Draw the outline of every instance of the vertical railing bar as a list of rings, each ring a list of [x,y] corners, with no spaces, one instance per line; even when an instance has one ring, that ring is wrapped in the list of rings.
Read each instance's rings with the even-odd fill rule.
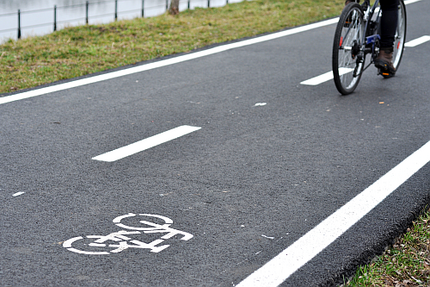
[[[115,0],[115,21],[117,21],[118,17],[118,0]]]
[[[19,8],[18,11],[18,39],[22,38],[21,37],[21,21],[20,17],[21,19],[21,13]]]
[[[21,18],[21,12],[19,8],[18,11],[18,39],[21,39],[22,35]],[[54,20],[53,27],[54,31],[57,31],[58,27],[57,26],[57,5],[54,5]],[[87,0],[85,4],[86,8],[86,15],[85,19],[87,26],[89,23],[89,1]],[[118,0],[115,0],[115,21],[119,20],[118,19]],[[141,15],[143,19],[145,16],[145,10],[144,6],[145,2],[146,1],[142,0]],[[188,9],[191,9],[191,0],[187,0],[187,3]],[[166,11],[168,11],[169,7],[169,0],[166,0]],[[210,0],[207,0],[207,7],[210,8]],[[229,4],[229,0],[226,0],[226,5]],[[75,6],[73,5],[68,5],[71,6]],[[69,6],[65,6],[63,7],[67,7]]]
[[[86,1],[86,25],[90,24],[89,23],[89,1]]]
[[[54,5],[54,33],[57,29],[57,7],[58,6]]]

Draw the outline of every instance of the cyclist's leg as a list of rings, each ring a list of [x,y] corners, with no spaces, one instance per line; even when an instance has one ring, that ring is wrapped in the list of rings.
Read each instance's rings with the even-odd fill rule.
[[[381,35],[380,44],[380,52],[378,56],[375,60],[375,66],[380,69],[383,75],[388,73],[389,76],[394,76],[396,69],[393,64],[393,46],[397,27],[398,17],[398,10],[399,0],[380,0],[380,4],[382,12],[382,15],[380,21]]]
[[[398,18],[398,10],[399,0],[380,0],[380,4],[382,12],[380,23],[381,31],[381,37],[380,44],[381,48],[392,48],[393,46],[395,34],[397,26]]]

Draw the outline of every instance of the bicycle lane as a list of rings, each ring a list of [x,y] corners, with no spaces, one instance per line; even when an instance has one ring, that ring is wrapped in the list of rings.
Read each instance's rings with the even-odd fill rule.
[[[298,71],[293,64],[287,78],[280,76],[287,63],[297,63],[297,54],[278,56],[287,45],[300,52],[301,35],[292,39],[281,39],[269,44],[220,55],[209,61],[204,60],[181,67],[181,74],[191,74],[194,86],[170,68],[162,71],[175,83],[170,86],[159,79],[160,73],[98,85],[96,91],[83,90],[59,93],[59,99],[34,99],[11,111],[1,121],[11,126],[34,125],[18,131],[3,130],[19,147],[8,146],[9,168],[2,191],[27,190],[25,194],[13,199],[23,205],[6,208],[16,221],[10,227],[20,226],[19,218],[35,217],[25,225],[30,233],[8,238],[8,245],[21,260],[13,267],[17,270],[36,270],[36,282],[78,282],[82,285],[104,282],[149,286],[228,285],[246,276],[306,232],[384,173],[365,172],[352,189],[349,177],[356,168],[367,167],[369,154],[382,163],[372,162],[372,166],[386,171],[420,144],[419,133],[399,145],[408,147],[387,163],[377,154],[381,143],[394,147],[400,144],[387,141],[395,130],[388,131],[385,137],[360,125],[359,110],[371,110],[372,96],[349,98],[345,101],[333,96],[335,87],[327,85],[317,91],[309,91],[295,85],[306,71]],[[80,235],[106,235],[119,230],[112,219],[131,212],[165,215],[173,220],[172,227],[193,235],[192,240],[181,242],[179,237],[166,250],[156,254],[131,248],[105,258],[90,258],[61,249],[61,245],[46,244],[47,252],[42,250],[38,244],[48,238],[64,240]],[[197,126],[203,129],[176,141],[114,163],[91,162],[92,157],[183,124]],[[375,135],[382,137],[369,150],[357,151]],[[45,144],[48,135],[54,139],[49,149],[30,145],[32,141]],[[28,163],[26,156],[37,153],[50,158]],[[213,81],[202,76],[208,67],[223,67],[211,73]],[[343,151],[332,151],[331,146],[347,148],[351,158],[342,158]],[[311,38],[323,43],[327,37],[318,38],[320,31],[311,32]],[[387,125],[394,117],[385,111],[383,124]],[[19,116],[30,110],[38,110],[29,119]],[[361,141],[354,145],[338,138],[345,135],[351,141]],[[144,80],[146,87],[137,91],[135,85]],[[345,170],[339,171],[330,164],[340,163]],[[333,119],[343,120],[342,127],[332,123]],[[33,260],[25,256],[39,252]],[[354,135],[348,133],[351,127],[357,128]],[[320,200],[329,209],[322,211]],[[223,80],[224,85],[219,88],[218,80]],[[138,100],[147,97],[146,104]],[[19,274],[22,279],[30,274]],[[27,166],[26,172],[19,169]]]

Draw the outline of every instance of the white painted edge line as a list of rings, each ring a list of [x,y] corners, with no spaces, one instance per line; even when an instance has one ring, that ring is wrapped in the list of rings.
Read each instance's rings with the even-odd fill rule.
[[[202,51],[176,57],[152,63],[105,74],[82,79],[66,83],[29,91],[5,97],[0,97],[0,105],[24,99],[35,97],[46,94],[82,86],[107,80],[145,71],[171,65],[191,60],[237,48],[272,40],[291,35],[338,23],[339,17],[335,18],[279,32],[264,36],[238,42],[212,48]],[[406,0],[405,4],[411,4],[422,0]]]
[[[415,47],[426,42],[430,41],[430,37],[429,35],[425,35],[421,37],[410,41],[406,43],[405,42],[405,47]]]
[[[153,147],[172,140],[201,129],[202,128],[198,127],[184,125],[175,128],[153,136],[137,142],[128,145],[92,158],[93,160],[109,162],[113,162]]]
[[[24,99],[26,99],[55,92],[82,86],[107,80],[133,74],[154,69],[171,65],[211,55],[229,50],[247,46],[299,33],[334,24],[338,22],[339,18],[331,19],[287,30],[251,39],[224,45],[189,54],[184,55],[139,66],[118,71],[82,79],[66,83],[21,93],[4,97],[0,97],[0,105]]]
[[[292,274],[313,258],[333,242],[368,213],[414,174],[430,161],[430,141],[423,146],[358,195],[303,236],[236,286],[238,287],[259,286],[267,287],[280,285]]]

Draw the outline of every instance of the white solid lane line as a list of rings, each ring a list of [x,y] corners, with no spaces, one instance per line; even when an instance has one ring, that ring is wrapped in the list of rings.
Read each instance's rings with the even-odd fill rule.
[[[25,92],[9,96],[0,97],[0,105],[20,100],[39,96],[54,92],[61,91],[103,81],[137,73],[158,68],[175,64],[222,52],[229,50],[276,39],[287,36],[292,35],[337,23],[339,19],[338,17],[335,18],[279,32],[251,39],[224,45],[202,51],[176,57],[169,59],[159,61],[154,63],[146,64],[136,67],[126,69],[97,76],[95,76],[70,82]],[[406,5],[421,1],[422,0],[405,0]]]
[[[137,73],[158,68],[175,64],[211,55],[229,50],[264,42],[299,33],[330,25],[337,23],[340,18],[335,18],[327,20],[279,32],[238,42],[219,46],[201,51],[188,54],[135,67],[91,77],[39,89],[4,97],[0,97],[0,105],[24,99],[26,99],[54,92],[61,91],[94,83]]]
[[[128,145],[92,158],[93,160],[109,162],[113,162],[153,147],[172,140],[201,129],[202,128],[198,127],[184,125],[153,136],[137,142]]]
[[[252,274],[238,285],[238,287],[259,286],[269,287],[272,286],[278,286],[282,283],[292,274],[307,263],[355,224],[414,174],[430,161],[430,142],[427,143],[358,195],[295,242],[293,244]]]
[[[405,42],[405,47],[415,47],[426,42],[430,41],[430,36],[426,35],[425,35],[421,37],[410,41],[406,43]]]

